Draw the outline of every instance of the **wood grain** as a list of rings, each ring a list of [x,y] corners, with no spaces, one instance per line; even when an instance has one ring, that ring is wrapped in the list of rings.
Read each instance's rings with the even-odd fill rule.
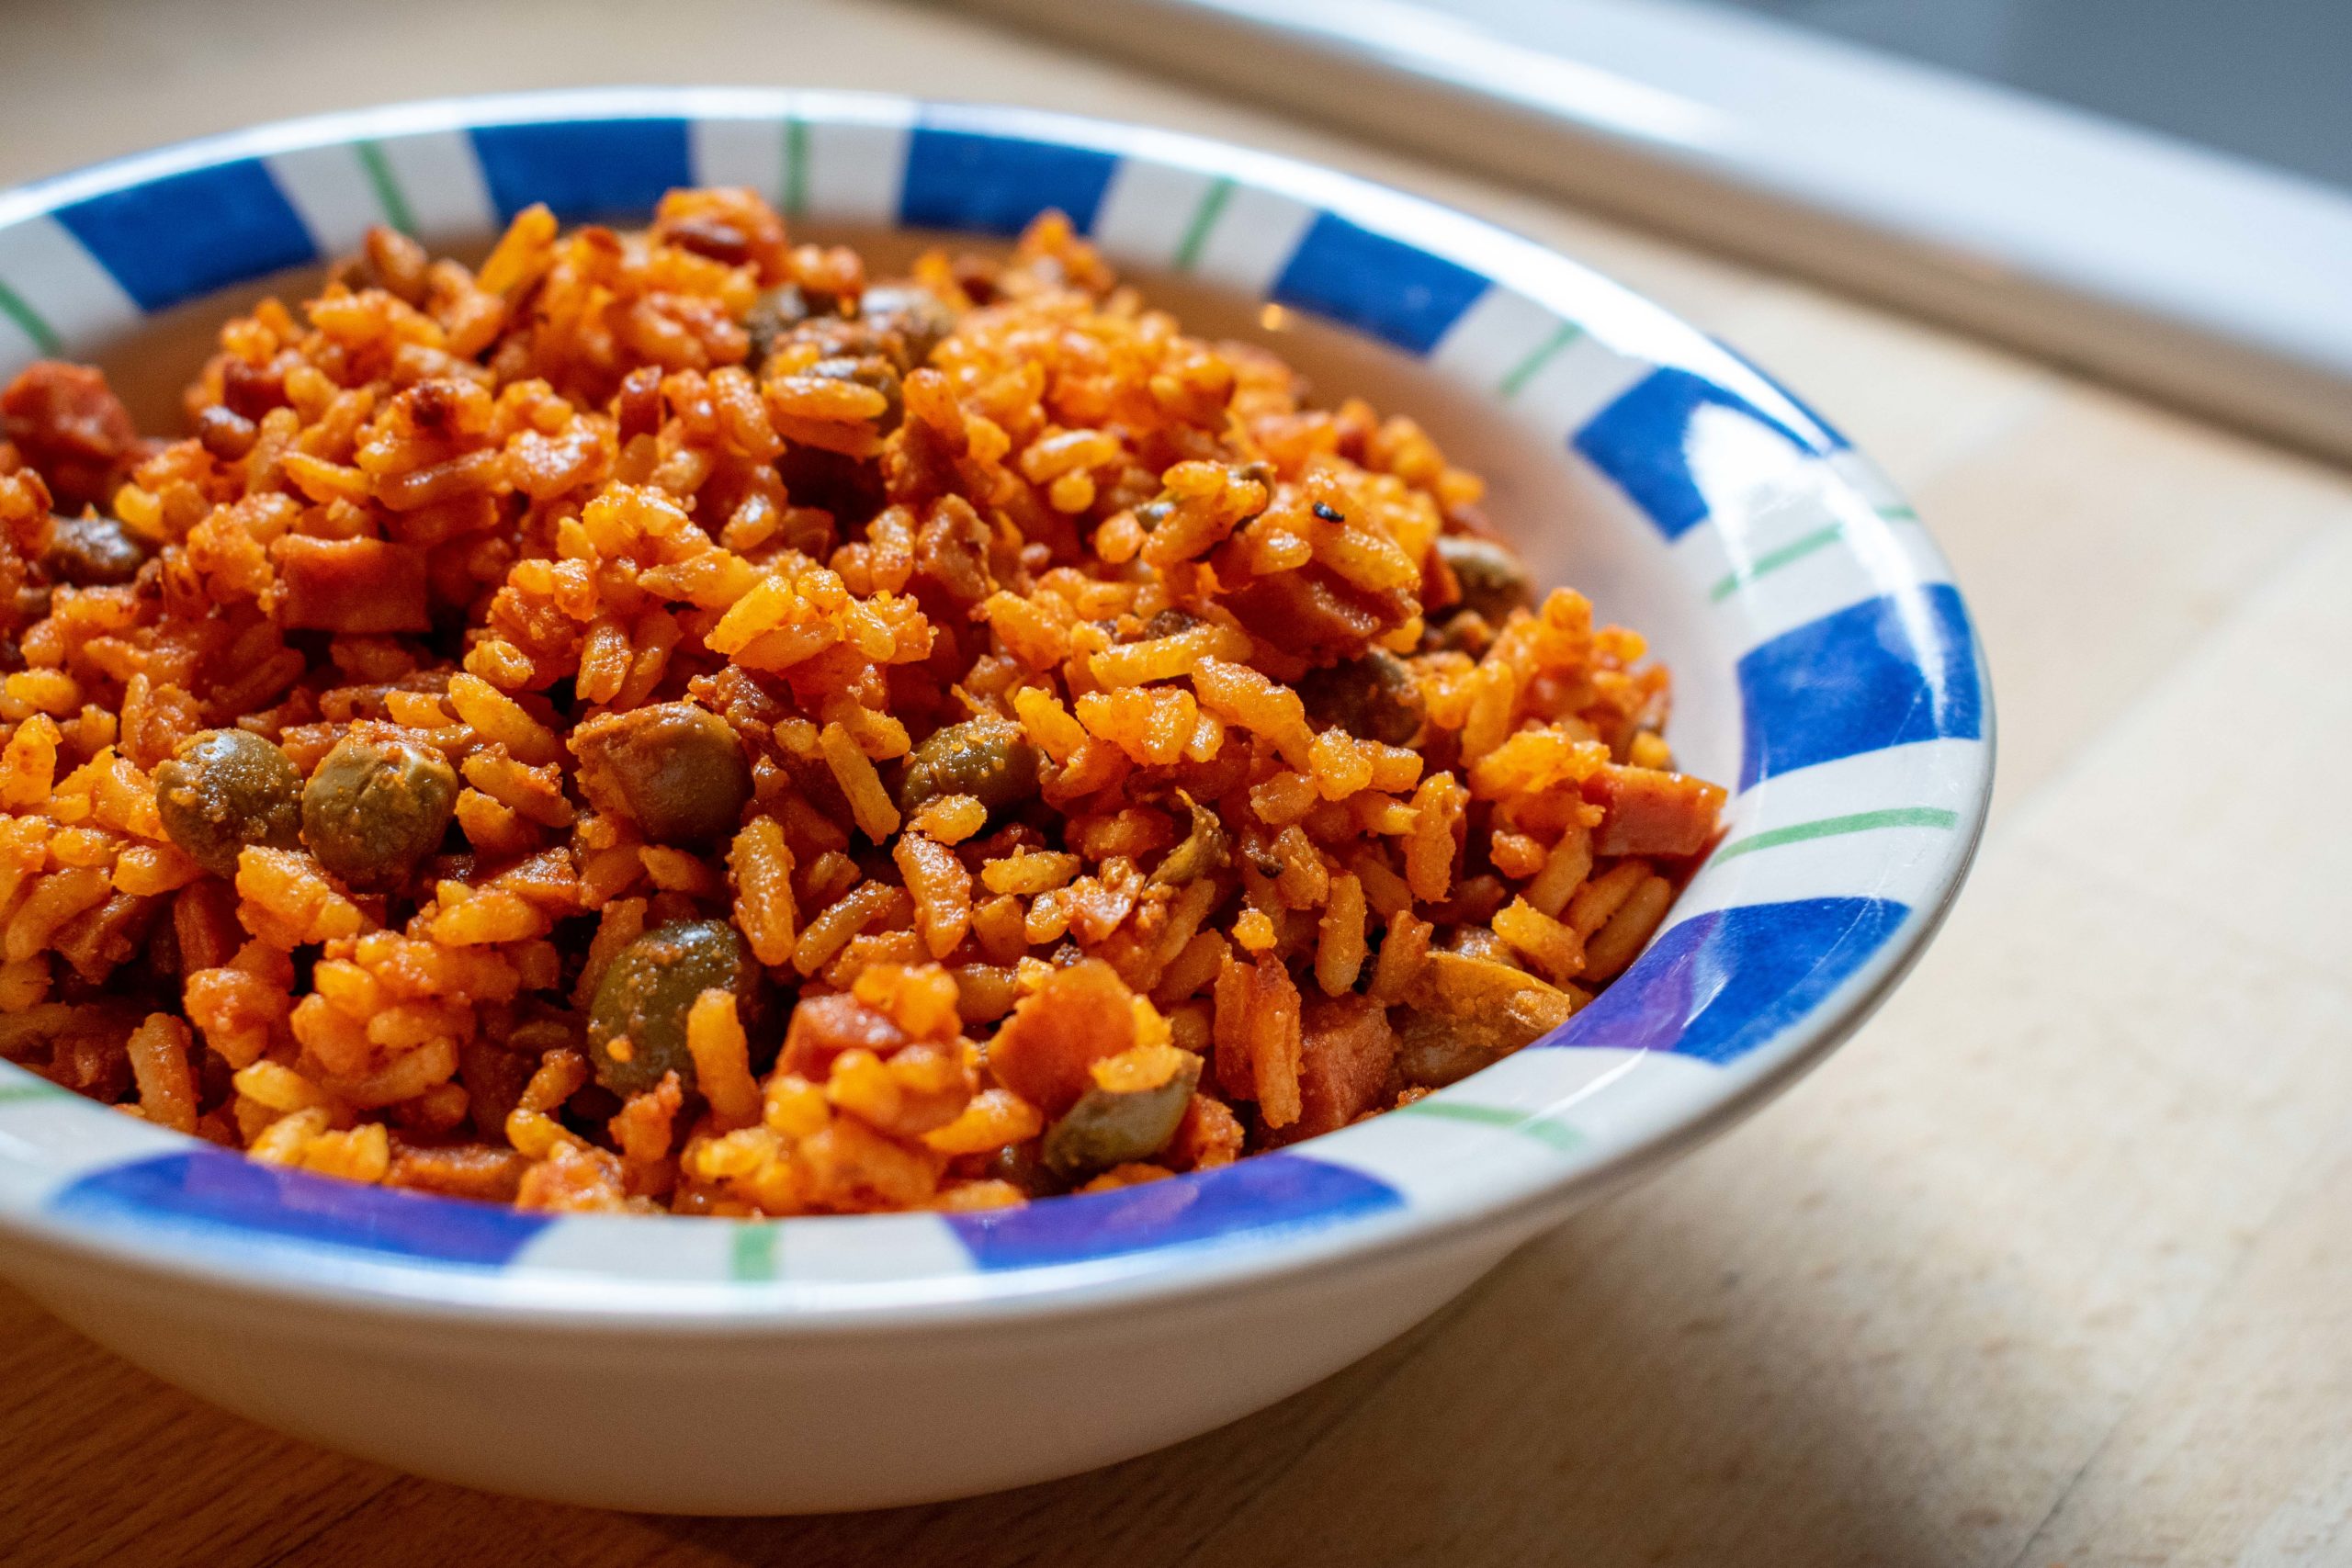
[[[261,1565],[1083,1564],[1905,1564],[2317,1563],[2352,1561],[2352,841],[2336,802],[2352,762],[2352,479],[1997,352],[1505,189],[931,12],[842,1],[668,7],[456,4],[172,6],[40,0],[11,7],[0,68],[0,178],[17,179],[184,135],[279,115],[442,93],[612,80],[793,82],[1023,101],[1204,130],[1335,163],[1475,209],[1589,260],[1730,338],[1802,389],[1907,488],[1955,560],[1988,638],[2003,725],[2003,785],[1974,886],[1917,974],[1862,1035],[1784,1102],[1661,1177],[1543,1237],[1418,1334],[1261,1416],[1091,1476],[956,1505],[808,1521],[663,1520],[522,1504],[400,1476],[272,1436],[153,1382],[0,1290],[0,1562]]]

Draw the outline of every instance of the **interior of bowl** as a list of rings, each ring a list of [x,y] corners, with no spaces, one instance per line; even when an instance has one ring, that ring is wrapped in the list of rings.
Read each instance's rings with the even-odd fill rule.
[[[808,231],[903,249],[936,233],[1004,237],[1056,208],[1194,329],[1269,338],[1330,398],[1354,393],[1421,421],[1455,461],[1489,479],[1489,507],[1544,581],[1579,587],[1605,618],[1640,628],[1674,673],[1677,764],[1736,786],[1723,837],[1634,968],[1553,1036],[1429,1099],[1289,1150],[1150,1185],[989,1213],[745,1222],[533,1214],[289,1174],[175,1136],[0,1066],[0,1222],[185,1269],[237,1270],[297,1290],[367,1288],[585,1311],[660,1303],[709,1313],[951,1301],[1301,1259],[1541,1199],[1712,1123],[1789,1076],[1852,1025],[1917,951],[1959,886],[1990,790],[1992,718],[1979,650],[1947,568],[1906,506],[1838,434],[1752,367],[1664,312],[1541,247],[1431,205],[1301,164],[1184,137],[1036,114],[844,95],[675,90],[561,95],[409,107],[266,129],[108,165],[0,197],[0,375],[42,354],[98,360],[159,412],[231,301],[352,247],[371,223],[393,222],[439,248],[477,249],[515,209],[544,200],[564,220],[639,220],[673,186],[750,185]]]

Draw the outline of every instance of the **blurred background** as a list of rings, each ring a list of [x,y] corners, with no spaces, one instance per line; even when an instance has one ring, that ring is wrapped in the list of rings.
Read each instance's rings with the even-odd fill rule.
[[[2330,0],[962,0],[965,6],[1349,127],[1905,307],[2290,441],[2352,456],[2352,292],[2343,286],[2352,229],[2352,96],[2341,89],[2352,8]]]
[[[1902,308],[2263,434],[2338,457],[2352,454],[2352,6],[2337,0],[678,0],[649,17],[622,0],[402,5],[272,0],[0,0],[9,53],[0,65],[9,118],[0,175],[20,179],[158,141],[278,116],[413,96],[591,82],[808,83],[1030,101],[1132,118],[1182,81],[1250,117],[1321,124]],[[975,60],[1005,61],[1010,76],[972,71]],[[1132,68],[1117,89],[1102,60]]]
[[[2346,61],[2352,61],[2352,7],[2335,0],[1704,0],[2044,96],[2352,191],[2352,114],[2346,89]]]

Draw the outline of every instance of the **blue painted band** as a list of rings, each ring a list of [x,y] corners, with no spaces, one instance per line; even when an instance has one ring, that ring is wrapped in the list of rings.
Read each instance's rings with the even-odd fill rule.
[[[1272,299],[1358,328],[1417,355],[1426,355],[1491,285],[1482,276],[1403,243],[1372,232],[1330,213],[1318,214],[1272,287]]]
[[[1102,197],[1120,161],[1110,153],[1007,137],[921,126],[911,135],[899,204],[899,220],[909,227],[965,230],[1014,235],[1049,209],[1063,212],[1080,234],[1091,231]]]
[[[143,311],[152,313],[220,288],[317,260],[316,245],[297,212],[261,162],[248,158],[164,176],[62,208],[54,215]]]
[[[1299,1156],[1273,1153],[1184,1177],[1006,1210],[947,1215],[948,1223],[980,1269],[991,1271],[1072,1263],[1205,1241],[1315,1228],[1398,1208],[1405,1202],[1398,1190],[1367,1175]]]
[[[224,1151],[199,1149],[145,1159],[91,1172],[50,1197],[45,1208],[95,1227],[149,1232],[161,1227],[231,1238],[275,1239],[459,1267],[501,1268],[551,1222],[548,1217],[513,1209],[384,1189],[265,1165]]]
[[[1764,1044],[1818,1004],[1890,938],[1909,912],[1902,904],[1873,898],[1827,897],[1713,910],[1670,928],[1637,963],[1543,1045],[1549,1047],[1615,1047],[1680,1054],[1722,1065]]]
[[[1760,454],[1763,463],[1795,462],[1833,450],[1828,438],[1801,434],[1722,385],[1679,367],[1654,370],[1606,407],[1572,437],[1571,446],[1614,481],[1669,540],[1706,522],[1714,508],[1706,490],[1712,471],[1737,473],[1745,485],[1759,468],[1758,443],[1780,446],[1784,452]]]
[[[667,191],[694,185],[688,122],[680,118],[634,118],[479,127],[469,134],[489,192],[503,220],[536,203],[545,203],[560,220],[568,220],[627,218],[642,221]]]
[[[1741,789],[1764,778],[1829,761],[1931,739],[1982,739],[1984,703],[1973,632],[1958,592],[1948,584],[1934,584],[1860,603],[1803,626],[1750,650],[1737,665],[1744,724]]]

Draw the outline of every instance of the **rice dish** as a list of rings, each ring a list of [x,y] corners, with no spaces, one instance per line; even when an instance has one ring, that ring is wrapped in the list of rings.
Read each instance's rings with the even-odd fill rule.
[[[86,1096],[261,1160],[358,1180],[538,1208],[740,1215],[980,1208],[1162,1179],[1323,1134],[1428,1094],[1549,1033],[1632,962],[1715,832],[1724,791],[1671,769],[1668,673],[1569,589],[1541,593],[1480,512],[1481,489],[1410,421],[1347,398],[1325,407],[1265,348],[1187,336],[1050,213],[1003,258],[931,253],[903,279],[871,281],[854,251],[799,243],[751,192],[675,190],[641,233],[519,215],[477,271],[381,229],[298,310],[272,299],[228,323],[186,394],[187,436],[142,436],[96,370],[44,362],[1,391],[0,1055]]]

